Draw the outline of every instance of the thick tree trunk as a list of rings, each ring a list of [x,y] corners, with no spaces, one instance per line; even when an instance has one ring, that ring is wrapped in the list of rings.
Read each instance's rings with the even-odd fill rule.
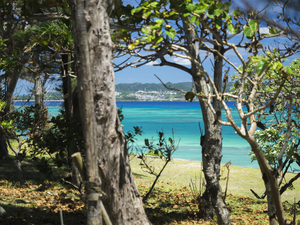
[[[265,183],[267,198],[268,205],[268,209],[269,221],[270,225],[276,225],[278,224],[276,220],[276,208],[272,199],[272,192],[271,188],[270,183],[266,181]]]
[[[95,125],[95,131],[91,126],[90,131],[95,133],[95,144],[96,152],[89,152],[93,146],[88,146],[86,155],[88,180],[87,187],[88,209],[88,217],[94,217],[92,220],[97,221],[95,217],[99,208],[95,197],[103,192],[102,200],[112,223],[120,225],[125,224],[145,225],[150,224],[144,210],[142,201],[130,169],[124,134],[121,127],[117,112],[115,96],[114,71],[112,60],[112,42],[110,36],[109,18],[106,11],[110,1],[82,1],[78,0],[75,10],[75,15],[79,13],[83,13],[83,9],[79,7],[84,7],[84,15],[78,16],[85,18],[83,25],[77,16],[74,28],[77,29],[75,40],[76,57],[80,57],[80,64],[86,59],[90,66],[89,68],[81,64],[76,67],[90,70],[92,76],[92,80],[79,80],[79,86],[82,91],[91,84],[93,85],[93,98],[88,101],[93,101],[94,117],[90,118],[84,118],[87,122]],[[88,163],[96,164],[98,166],[93,171]],[[88,53],[88,58],[83,58],[86,56],[81,50],[85,48]],[[80,92],[80,100],[84,105],[88,103],[82,102],[83,92]],[[81,40],[85,38],[88,43],[86,46]],[[101,177],[101,182],[97,181],[96,176]],[[95,224],[88,218],[88,224]],[[86,113],[82,113],[83,118],[87,115]],[[91,199],[94,197],[94,204]],[[82,35],[86,32],[86,37]],[[89,141],[93,141],[91,136]],[[94,210],[95,214],[90,210]],[[77,40],[80,45],[77,45]],[[77,71],[79,73],[84,71]]]
[[[220,166],[222,155],[222,132],[221,125],[215,122],[215,118],[208,105],[200,101],[201,108],[205,127],[205,133],[204,138],[202,144],[202,153],[203,171],[205,176],[206,184],[206,189],[204,193],[200,199],[199,209],[200,217],[206,220],[212,219],[214,214],[214,209],[216,212],[218,220],[218,224],[231,224],[230,219],[230,215],[226,205],[223,198],[221,187],[219,183],[220,171]],[[205,93],[207,91],[207,87],[204,86],[207,84],[204,78],[194,77],[197,92],[201,92]],[[200,84],[199,86],[196,84]]]

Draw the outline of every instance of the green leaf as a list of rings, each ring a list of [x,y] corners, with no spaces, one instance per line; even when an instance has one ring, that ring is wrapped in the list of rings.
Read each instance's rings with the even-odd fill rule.
[[[281,62],[274,62],[272,66],[272,69],[276,70],[280,70],[283,66]]]
[[[153,2],[149,4],[151,7],[156,7],[158,4],[158,2]]]
[[[242,12],[241,11],[240,9],[236,9],[233,11],[233,15],[236,16],[240,16]]]
[[[260,75],[267,69],[269,65],[269,61],[264,59],[263,59],[259,61],[256,66],[256,69],[258,73],[258,75]]]
[[[156,41],[155,43],[157,44],[161,42],[162,40],[163,42],[163,37],[159,37]]]
[[[165,21],[162,19],[158,19],[155,21],[157,24],[158,25],[163,25],[161,24]]]
[[[192,102],[194,97],[195,97],[195,93],[191,91],[190,91],[186,93],[184,97],[185,97],[185,100]]]
[[[292,74],[293,73],[292,69],[288,66],[286,66],[286,71],[288,74]]]
[[[188,4],[186,7],[186,10],[190,12],[194,12],[197,8],[198,7],[194,4],[190,4],[192,3]]]
[[[197,17],[194,15],[193,15],[190,22],[193,23],[196,21]]]
[[[46,40],[42,40],[41,43],[42,44],[46,46],[48,45],[48,42]]]
[[[143,19],[147,19],[152,13],[152,11],[147,11],[149,12],[144,13],[142,17]]]
[[[238,32],[238,28],[234,26],[233,25],[231,22],[229,22],[227,23],[228,31],[229,29],[230,33],[235,34]]]
[[[173,40],[176,34],[176,33],[175,29],[170,29],[168,32],[167,30],[165,31],[167,35],[168,36]]]
[[[276,30],[275,26],[270,26],[269,29],[269,33],[272,34],[278,34],[277,30]]]
[[[138,12],[142,10],[143,9],[145,8],[143,7],[137,7],[139,8],[135,8],[131,10],[131,15],[133,15]]]
[[[144,26],[143,28],[142,26],[141,32],[147,35],[148,34],[149,34],[151,30],[149,26]]]
[[[246,26],[244,29],[244,35],[248,38],[252,38],[254,34],[250,27]]]
[[[257,21],[252,19],[250,20],[249,21],[249,26],[251,29],[254,34],[258,29],[259,25],[259,21]]]
[[[190,13],[183,13],[183,16],[186,17],[190,16],[192,14]]]
[[[217,9],[213,11],[215,12],[213,13],[215,17],[216,16],[220,16],[222,12],[222,10]]]

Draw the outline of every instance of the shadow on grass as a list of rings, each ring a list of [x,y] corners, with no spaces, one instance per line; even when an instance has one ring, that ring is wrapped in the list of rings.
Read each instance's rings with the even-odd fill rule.
[[[186,191],[182,192],[178,191],[167,191],[160,188],[155,188],[146,203],[144,203],[145,210],[150,221],[155,225],[179,223],[180,222],[197,222],[195,216],[197,209],[196,205],[186,200],[192,197]]]
[[[38,171],[35,165],[35,162],[31,160],[27,159],[26,159],[22,161],[22,165],[23,177],[25,182],[28,181],[32,183],[43,183],[43,181],[48,180],[59,180],[59,179],[64,172],[63,173],[63,168],[56,168],[53,170],[54,174],[50,176],[46,176],[46,175]],[[16,157],[12,155],[11,154],[9,159],[0,160],[0,180],[7,180],[11,182],[15,183],[20,181],[20,179],[17,166],[16,165],[16,161],[17,163]]]
[[[47,211],[39,208],[32,208],[10,205],[3,205],[8,215],[5,219],[0,217],[0,224],[3,225],[13,225],[11,224],[18,225],[39,224],[50,225],[54,225],[61,224],[60,217],[60,212],[56,213]],[[66,212],[63,211],[63,220],[64,224],[74,224],[78,225],[86,223],[86,216],[83,211],[74,213]]]
[[[141,179],[146,178],[148,177],[144,175],[139,173],[132,172],[133,176],[136,178],[140,178]]]

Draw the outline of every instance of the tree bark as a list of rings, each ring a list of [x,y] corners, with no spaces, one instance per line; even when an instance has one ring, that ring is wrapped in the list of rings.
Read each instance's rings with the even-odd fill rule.
[[[87,131],[87,125],[91,125],[90,130],[93,135],[85,133],[86,143],[95,141],[95,147],[87,145],[86,151],[87,173],[88,181],[87,185],[88,215],[88,224],[95,224],[102,219],[97,218],[99,209],[98,198],[103,191],[102,200],[107,211],[112,224],[140,224],[145,225],[150,224],[145,213],[142,201],[130,169],[124,134],[121,127],[117,112],[115,96],[114,71],[112,60],[112,42],[110,36],[109,19],[107,11],[110,1],[76,0],[75,15],[82,14],[76,17],[75,24],[75,44],[77,69],[82,69],[76,73],[82,77],[86,72],[92,74],[91,80],[83,77],[78,80],[80,90],[80,101],[83,107],[92,102],[92,105],[93,115],[91,118],[86,118],[87,112],[83,110],[82,116],[84,123],[84,130]],[[83,91],[92,84],[93,89],[92,97]],[[81,101],[88,96],[89,103]],[[82,22],[78,17],[84,18]],[[77,60],[80,59],[80,65]]]
[[[63,64],[62,69],[63,92],[64,100],[64,105],[66,116],[67,123],[71,125],[71,123],[74,119],[73,106],[73,96],[72,83],[71,78],[69,74],[69,69],[71,65],[70,63],[71,61],[71,57],[68,53],[68,55],[64,54],[63,56],[62,54],[62,60]],[[72,183],[77,186],[79,187],[80,183],[79,173],[75,166],[74,166],[70,156],[74,153],[75,153],[75,149],[74,142],[71,138],[67,138],[67,142],[68,162],[70,169],[71,167],[72,177]]]
[[[283,225],[287,224],[287,221],[281,199],[280,190],[277,171],[270,167],[266,159],[262,150],[255,140],[254,137],[247,137],[245,138],[251,146],[252,150],[254,153],[257,159],[263,178],[265,185],[267,195],[268,207],[268,212],[270,224],[278,224],[276,220],[275,216],[276,214],[279,224]]]
[[[5,133],[4,135],[1,131],[0,133],[0,160],[9,158],[8,149],[7,147]]]
[[[219,183],[220,173],[220,165],[222,157],[222,125],[218,123],[215,123],[216,119],[207,104],[199,100],[201,108],[205,130],[204,138],[202,144],[202,153],[203,171],[206,182],[206,189],[203,195],[201,196],[199,206],[199,214],[200,218],[204,218],[206,220],[212,219],[214,215],[214,211],[216,212],[218,220],[218,224],[231,224],[230,219],[230,214],[224,201],[223,200],[221,187]],[[208,97],[209,90],[209,85],[203,73],[204,69],[201,72],[196,66],[192,64],[191,72],[195,85],[197,93],[202,93]],[[200,63],[199,47],[196,41],[194,41],[195,37],[193,30],[189,27],[188,23],[182,23],[185,30],[187,42],[189,47],[189,51],[193,58],[197,59]],[[214,82],[218,89],[221,90],[222,84],[222,60],[215,54],[214,75]],[[214,98],[213,103],[213,107],[218,114],[217,116],[219,120],[221,117],[221,105]]]
[[[276,225],[278,224],[276,220],[276,211],[274,203],[271,196],[272,196],[272,191],[270,185],[270,184],[266,179],[265,183],[266,191],[267,198],[268,208],[269,221],[270,225]]]

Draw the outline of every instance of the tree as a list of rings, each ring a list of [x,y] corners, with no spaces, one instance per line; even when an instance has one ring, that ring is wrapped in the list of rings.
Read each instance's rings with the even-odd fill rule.
[[[300,175],[298,172],[292,179],[288,181],[283,186],[283,179],[291,164],[296,160],[299,143],[299,83],[298,85],[299,77],[299,60],[295,59],[286,69],[289,75],[285,82],[283,87],[280,87],[281,74],[273,68],[270,68],[259,85],[254,102],[255,105],[263,105],[271,99],[273,98],[274,90],[281,89],[281,92],[268,109],[261,111],[256,116],[256,125],[262,130],[258,130],[253,134],[256,141],[260,147],[268,163],[274,172],[277,180],[280,195],[298,179]],[[245,82],[244,91],[248,96],[252,89],[252,87],[249,82]],[[255,69],[251,66],[248,70],[247,74],[255,73]],[[235,88],[237,88],[234,94],[240,91],[239,81],[237,81]],[[268,195],[268,190],[260,197],[252,190],[251,190],[258,198],[264,198],[267,193]],[[255,152],[251,151],[252,160],[257,160]],[[275,67],[280,67],[281,63],[275,62]],[[240,77],[238,76],[233,78],[239,80]],[[269,194],[268,201],[270,201],[270,192]]]
[[[28,90],[33,92],[37,109],[35,115],[38,121],[42,111],[43,106],[44,95],[47,91],[46,82],[57,79],[50,75],[62,73],[60,78],[63,83],[63,90],[65,102],[64,107],[65,107],[67,123],[72,124],[79,115],[78,100],[71,83],[71,68],[73,49],[73,40],[72,36],[69,5],[66,0],[54,1],[47,1],[27,0],[25,1],[13,1],[0,3],[1,10],[2,24],[1,37],[6,38],[4,43],[8,43],[1,53],[1,58],[4,59],[1,72],[5,72],[6,88],[6,102],[10,104],[17,82],[19,78],[24,79],[30,82],[34,83],[34,90]],[[69,158],[68,162],[72,162],[70,157],[74,148],[72,140],[68,139],[67,148]],[[39,134],[31,146],[35,147],[43,142],[43,138]],[[72,178],[78,178],[76,170],[72,170],[73,174]],[[74,183],[78,184],[78,179],[74,179]],[[17,71],[15,75],[11,72]]]
[[[45,28],[45,24],[37,23],[37,20],[45,20],[46,16],[48,20],[55,19],[51,15],[57,13],[55,12],[48,13],[45,17],[43,16],[35,17],[36,13],[40,13],[48,7],[34,0],[30,0],[28,1],[8,1],[10,2],[3,1],[0,3],[1,31],[0,29],[1,37],[1,42],[5,43],[1,45],[0,53],[1,59],[0,67],[2,82],[4,79],[4,100],[7,104],[5,113],[11,112],[13,105],[13,95],[19,78],[25,78],[32,74],[40,76],[42,71],[49,72],[41,69],[42,65],[39,64],[41,58],[50,60],[52,57],[46,57],[50,50],[50,49],[44,50],[44,55],[40,55],[41,47],[40,43],[41,42],[45,42],[45,37],[37,36],[40,38],[40,42],[36,41],[37,37],[35,37],[36,31],[39,29],[33,29],[37,27],[42,29]],[[52,64],[52,69],[54,68]]]
[[[80,92],[81,115],[84,133],[86,152],[86,172],[87,178],[86,189],[86,193],[88,204],[88,224],[99,224],[101,218],[99,217],[100,201],[102,200],[110,218],[113,224],[150,224],[144,211],[143,204],[136,186],[130,169],[124,136],[117,113],[115,98],[114,73],[112,59],[112,43],[110,38],[109,17],[106,10],[113,3],[109,1],[83,1],[79,0],[72,3],[72,10],[75,46],[76,73],[78,76],[78,84]]]
[[[206,26],[195,20],[195,16],[191,17],[190,10],[193,4],[186,1],[142,1],[138,7],[134,8],[128,5],[117,9],[123,17],[116,17],[116,27],[121,26],[125,24],[130,29],[117,29],[115,35],[119,37],[123,37],[123,42],[119,43],[128,47],[130,56],[138,57],[138,60],[125,64],[137,67],[158,59],[162,62],[156,66],[170,66],[181,70],[188,73],[193,79],[197,91],[208,95],[210,87],[203,73],[206,73],[203,66],[200,71],[195,62],[191,62],[190,68],[168,61],[168,55],[173,56],[184,49],[189,52],[198,63],[202,63],[207,57],[201,59],[199,51],[208,49],[200,43],[204,40],[212,45],[223,54],[230,49],[225,50],[222,45],[218,45],[214,40],[218,37],[222,39],[227,39],[227,25],[220,19],[223,15],[227,15],[229,8],[229,4],[218,1],[202,1],[201,4],[205,9],[200,12],[205,17],[206,10],[212,12],[218,8],[220,17],[216,16],[206,17]],[[207,105],[200,101],[203,118],[205,133],[201,138],[203,169],[206,180],[206,192],[201,196],[199,206],[199,217],[208,220],[212,218],[216,209],[219,224],[230,224],[229,212],[222,198],[222,191],[219,183],[220,171],[220,164],[222,156],[222,125],[214,123],[215,118],[211,110]],[[214,60],[213,59],[214,80],[219,91],[222,87],[222,77],[223,59],[217,54],[212,51]],[[206,32],[207,26],[212,28],[217,31],[212,35]],[[220,111],[220,104],[214,100],[214,110]],[[140,55],[142,50],[154,52],[147,56]],[[139,32],[128,36],[128,32],[132,29]],[[218,25],[220,29],[216,30],[216,25],[215,19],[219,19],[220,23]],[[180,46],[181,48],[175,49],[170,46]],[[121,65],[116,66],[120,69],[125,67]],[[128,9],[133,16],[128,15]],[[221,113],[217,116],[221,118]]]
[[[280,191],[279,187],[280,179],[280,174],[283,163],[282,159],[288,144],[292,127],[291,121],[293,102],[293,92],[298,90],[298,78],[292,76],[293,72],[291,68],[283,65],[284,59],[299,50],[299,46],[297,42],[285,43],[284,48],[274,48],[273,52],[262,49],[260,50],[260,43],[259,22],[255,19],[251,19],[243,30],[245,36],[252,39],[255,44],[251,46],[251,50],[254,54],[245,61],[241,56],[236,46],[219,39],[221,43],[232,47],[239,58],[242,64],[240,69],[236,67],[224,56],[222,56],[224,60],[231,64],[238,73],[237,89],[236,94],[219,92],[211,77],[206,73],[206,77],[213,87],[214,94],[206,95],[202,93],[195,94],[191,91],[187,93],[190,99],[196,96],[207,104],[213,112],[216,118],[219,112],[214,111],[210,98],[215,97],[222,105],[228,122],[216,119],[217,123],[233,127],[239,136],[247,140],[258,162],[263,178],[265,184],[268,201],[268,211],[270,224],[277,224],[276,216],[280,224],[287,224],[286,218],[280,196]],[[277,99],[288,93],[283,99],[288,103],[288,125],[285,131],[286,133],[285,142],[281,149],[278,158],[279,168],[272,168],[267,161],[265,154],[254,135],[261,117],[265,110],[270,110]],[[229,98],[236,101],[236,107],[241,119],[241,124],[239,127],[231,116],[231,111],[226,102]],[[188,51],[184,51],[185,55],[181,56],[195,62],[194,58]],[[268,93],[267,98],[259,99],[261,93]],[[285,33],[278,32],[277,34],[284,35],[290,40],[294,40]],[[263,55],[258,56],[259,51],[263,51]],[[197,68],[201,69],[202,65],[199,63]],[[286,93],[281,92],[286,87]],[[269,82],[268,88],[265,88]],[[270,27],[270,34],[272,31]]]
[[[263,173],[268,175],[269,182],[265,185],[270,189],[277,190],[275,179],[271,175],[270,168],[265,164],[264,157],[257,144],[252,138],[248,138],[256,128],[254,115],[259,109],[254,109],[253,102],[257,89],[256,85],[261,81],[261,77],[265,75],[265,70],[270,67],[272,63],[282,65],[281,60],[297,52],[299,47],[297,43],[293,43],[292,36],[281,30],[277,30],[270,24],[268,33],[261,32],[259,19],[263,18],[265,12],[252,10],[245,12],[238,9],[229,14],[230,2],[212,1],[202,1],[198,3],[194,3],[187,1],[143,1],[139,6],[131,10],[133,17],[117,20],[117,25],[126,24],[138,24],[140,33],[130,36],[122,30],[117,34],[123,36],[123,43],[128,46],[130,55],[139,58],[130,65],[140,66],[150,61],[160,60],[159,66],[168,65],[182,70],[192,75],[199,98],[205,126],[205,134],[202,138],[203,169],[207,183],[206,190],[201,199],[200,209],[206,214],[206,218],[212,215],[212,209],[216,209],[218,217],[219,224],[226,224],[230,223],[226,206],[222,200],[220,187],[218,183],[219,167],[221,159],[221,124],[233,126],[237,133],[249,142],[255,154],[261,154],[259,162]],[[240,81],[243,85],[244,80],[259,79],[258,83],[249,81],[253,86],[248,98],[244,98],[242,88],[237,96],[225,95],[226,86],[228,82],[228,69],[222,72],[223,63],[236,70],[241,76]],[[225,108],[226,116],[230,119],[230,113],[225,100],[232,96],[237,101],[238,109],[242,119],[242,124],[240,128],[232,122],[221,123],[221,109]],[[270,54],[261,59],[258,55],[268,47],[262,45],[264,39],[279,36],[287,37],[290,41],[281,46],[276,46],[277,51]],[[168,55],[190,60],[191,68],[176,64],[167,59]],[[208,73],[204,66],[204,60],[210,56],[214,56],[213,64],[214,74],[213,79]],[[270,191],[268,196],[277,204],[276,208],[280,222],[284,221],[284,216],[279,215],[282,211],[280,200],[277,195],[271,195]],[[233,52],[241,63],[243,69],[239,69],[225,56],[228,51]],[[258,75],[251,77],[246,72],[249,64],[256,68]],[[279,66],[276,72],[284,77],[280,80],[284,83],[288,73]],[[192,101],[195,96],[192,89],[189,93],[184,91],[186,100]],[[274,101],[279,95],[273,95],[270,101],[263,106],[262,110]],[[241,53],[244,49],[252,56],[245,60]],[[249,104],[248,113],[243,112],[242,104]],[[249,118],[252,125],[251,131],[247,132],[247,122]],[[142,50],[153,53],[148,55],[141,55]],[[202,49],[204,58],[200,61],[200,53]],[[270,210],[270,221],[273,216]],[[125,7],[130,10],[130,5]],[[127,15],[125,11],[122,15]],[[131,64],[126,61],[126,65]],[[120,64],[118,68],[123,68]]]

